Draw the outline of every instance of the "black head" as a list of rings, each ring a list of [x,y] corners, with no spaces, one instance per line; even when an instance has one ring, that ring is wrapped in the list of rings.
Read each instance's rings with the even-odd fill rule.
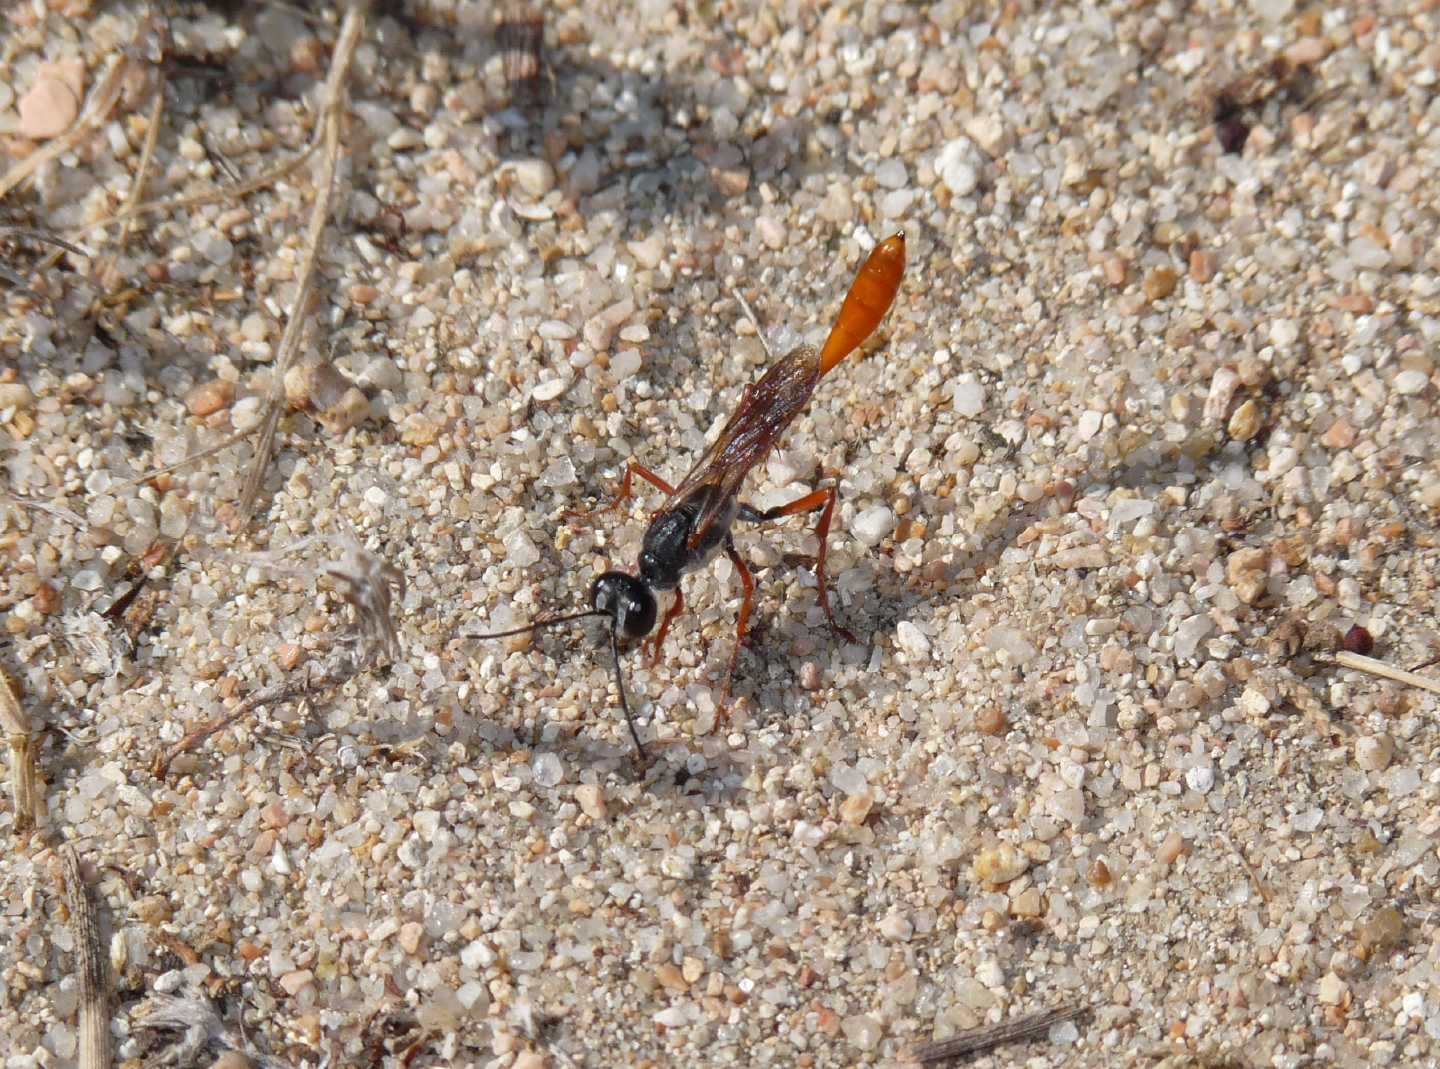
[[[617,638],[638,639],[648,635],[654,628],[657,620],[658,608],[654,593],[639,579],[621,571],[609,571],[597,578],[592,586],[590,599],[594,612],[606,614],[613,620],[613,631]]]

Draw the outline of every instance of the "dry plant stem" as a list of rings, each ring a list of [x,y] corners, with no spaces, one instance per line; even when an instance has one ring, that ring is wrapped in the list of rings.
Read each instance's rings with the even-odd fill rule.
[[[34,756],[34,742],[29,718],[24,711],[5,673],[0,670],[0,726],[4,730],[10,753],[10,771],[11,791],[14,814],[14,830],[18,833],[28,832],[39,820],[39,802],[36,786],[37,774]]]
[[[1228,833],[1222,831],[1220,835],[1232,851],[1236,855],[1250,880],[1263,901],[1269,903],[1273,897],[1273,893],[1263,881],[1246,856]]]
[[[1395,668],[1383,661],[1370,657],[1347,651],[1340,651],[1335,654],[1335,661],[1342,666],[1374,675],[1431,692],[1440,695],[1440,681],[1407,670]]]
[[[319,245],[328,221],[339,157],[341,108],[348,72],[357,46],[363,32],[368,2],[357,0],[347,10],[326,80],[319,118],[319,141],[323,146],[317,197],[310,216],[294,305],[275,359],[266,419],[240,502],[239,510],[243,524],[248,524],[273,451],[274,431],[284,399],[284,377],[297,352],[317,272]]]
[[[70,523],[83,530],[88,530],[91,525],[82,517],[70,510],[45,502],[38,501],[7,493],[0,500],[13,504],[18,507],[40,512],[63,520]]]
[[[108,226],[116,222],[126,222],[142,216],[178,210],[228,200],[239,200],[248,195],[278,182],[299,168],[313,153],[319,145],[314,139],[292,158],[261,174],[235,185],[171,199],[160,199],[140,204],[104,218],[74,228],[74,232],[84,232]]]
[[[251,432],[247,429],[228,436],[220,442],[187,456],[172,464],[148,471],[141,475],[125,482],[114,485],[109,492],[114,494],[144,483],[163,475],[174,472],[217,453],[245,439]]]
[[[107,1069],[112,1064],[109,1001],[106,979],[106,956],[101,943],[95,909],[83,878],[78,857],[72,845],[64,844],[59,849],[63,870],[66,898],[73,930],[77,963],[79,998],[79,1069]]]
[[[100,274],[100,287],[102,292],[109,292],[113,287],[119,272],[119,263],[133,229],[135,218],[133,210],[141,201],[147,171],[155,149],[162,120],[166,82],[162,68],[157,77],[149,115],[146,135],[126,203],[124,215],[114,248]]]
[[[47,143],[29,156],[19,161],[0,178],[0,200],[44,165],[71,150],[80,139],[103,122],[118,99],[123,79],[128,69],[129,56],[123,52],[111,58],[109,66],[92,93],[85,109],[68,131]]]
[[[338,653],[317,672],[306,669],[289,679],[255,692],[228,712],[189,729],[180,741],[156,756],[151,770],[157,778],[165,778],[174,759],[196,748],[211,736],[253,713],[256,709],[310,695],[345,682],[358,671],[358,665],[348,653]]]
[[[995,1026],[974,1029],[942,1041],[921,1046],[915,1050],[914,1055],[921,1065],[937,1065],[953,1059],[983,1054],[1003,1045],[1024,1041],[1045,1036],[1053,1025],[1077,1017],[1089,1008],[1081,1004],[1072,1004],[1057,1009],[1044,1011],[1005,1022]]]

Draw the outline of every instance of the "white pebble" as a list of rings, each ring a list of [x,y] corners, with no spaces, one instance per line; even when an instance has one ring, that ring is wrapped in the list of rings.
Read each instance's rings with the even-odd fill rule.
[[[1228,366],[1221,366],[1213,374],[1203,412],[1204,417],[1207,421],[1216,422],[1223,420],[1227,414],[1236,391],[1240,383],[1239,375],[1235,369]]]
[[[505,538],[504,543],[507,553],[508,560],[517,567],[523,568],[531,566],[540,560],[540,554],[525,530],[517,530]]]
[[[987,988],[993,990],[999,990],[1004,988],[1006,983],[1004,971],[998,961],[993,958],[982,962],[976,969],[974,978]]]
[[[913,922],[906,915],[891,912],[884,917],[879,923],[877,927],[882,936],[893,941],[907,941],[913,936],[914,930]]]
[[[977,416],[983,411],[986,395],[983,387],[972,375],[964,374],[957,379],[952,389],[953,403],[957,412],[961,415],[971,419]]]
[[[642,361],[639,349],[625,348],[619,350],[614,356],[611,361],[610,369],[617,382],[630,378],[640,369]]]
[[[1272,343],[1278,346],[1287,347],[1295,343],[1299,336],[1300,330],[1298,323],[1292,319],[1277,319],[1270,324],[1270,338]]]
[[[977,151],[973,142],[967,137],[959,137],[947,143],[938,154],[935,163],[935,169],[942,181],[952,194],[958,197],[968,197],[978,186]]]
[[[1177,626],[1174,644],[1174,652],[1177,659],[1188,659],[1194,656],[1199,643],[1213,631],[1215,625],[1211,617],[1206,612],[1189,616]]]
[[[1428,377],[1422,370],[1410,369],[1401,372],[1395,377],[1393,385],[1395,392],[1407,396],[1415,395],[1423,391],[1428,383]]]
[[[762,214],[756,220],[756,231],[761,240],[768,248],[777,250],[783,248],[786,242],[787,229],[782,223],[772,215]]]
[[[230,416],[232,428],[238,433],[243,433],[258,427],[264,418],[264,398],[257,396],[252,396],[240,400],[231,407]]]
[[[899,159],[892,158],[884,161],[876,168],[875,177],[878,184],[884,188],[894,190],[903,189],[908,183],[908,173],[904,162]]]
[[[1357,766],[1366,771],[1379,771],[1385,769],[1393,758],[1394,748],[1394,739],[1387,733],[1357,737],[1355,744],[1355,759]]]
[[[608,350],[615,333],[635,312],[635,302],[628,297],[609,306],[592,316],[584,325],[582,329],[586,342],[597,352]]]
[[[1208,793],[1213,787],[1215,778],[1213,768],[1210,764],[1206,764],[1194,766],[1188,770],[1185,777],[1187,785],[1190,789],[1202,794]]]
[[[1276,22],[1287,17],[1293,9],[1295,0],[1253,0],[1254,11],[1258,16],[1272,22]]]
[[[533,762],[532,768],[534,780],[539,787],[552,788],[564,781],[564,768],[558,756],[550,751],[538,755]]]
[[[512,162],[506,169],[513,178],[515,183],[523,192],[536,199],[541,198],[553,188],[555,183],[555,173],[550,164],[543,159],[530,159]]]
[[[540,481],[542,485],[553,488],[561,488],[572,485],[577,481],[575,468],[572,461],[565,456],[552,462],[540,477]]]
[[[931,644],[929,639],[919,627],[910,621],[902,621],[897,625],[896,634],[897,642],[905,652],[914,656],[922,656],[929,653],[931,649]]]
[[[569,386],[569,380],[558,378],[553,378],[537,384],[532,391],[532,398],[538,402],[547,402],[555,399],[562,395]]]
[[[541,337],[548,340],[567,340],[573,338],[576,332],[573,327],[563,321],[553,319],[542,322],[537,329],[537,334]]]
[[[498,960],[496,953],[485,941],[475,940],[469,944],[460,951],[460,960],[463,967],[473,970],[478,970],[486,968]]]
[[[1084,823],[1086,813],[1086,804],[1083,788],[1065,788],[1054,792],[1049,799],[1049,809],[1057,817],[1077,828]]]
[[[860,1014],[845,1018],[842,1022],[841,1028],[847,1040],[853,1045],[862,1050],[870,1050],[878,1045],[882,1032],[882,1026],[874,1016]]]
[[[215,266],[223,266],[230,263],[234,256],[234,247],[230,240],[217,231],[209,230],[200,233],[193,242],[197,252]]]
[[[858,514],[851,524],[851,532],[858,540],[871,547],[876,546],[895,529],[896,519],[892,510],[885,505],[876,505]]]
[[[426,842],[432,841],[441,824],[441,815],[438,811],[426,809],[415,811],[410,821],[414,829]]]
[[[394,361],[387,357],[380,356],[372,359],[360,374],[359,381],[361,385],[371,385],[378,389],[386,389],[393,390],[400,386],[402,379],[400,370]]]

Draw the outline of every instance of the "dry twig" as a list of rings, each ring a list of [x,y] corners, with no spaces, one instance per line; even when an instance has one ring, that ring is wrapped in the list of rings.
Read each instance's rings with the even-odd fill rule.
[[[147,171],[154,153],[162,120],[166,82],[162,67],[157,77],[150,111],[147,117],[148,125],[145,138],[126,202],[126,210],[114,248],[99,275],[100,287],[103,293],[110,290],[118,273],[120,260],[134,226],[135,216],[131,211],[141,202]]]
[[[151,770],[157,778],[164,778],[168,773],[171,763],[178,757],[195,749],[211,736],[248,716],[261,707],[282,703],[311,695],[342,684],[359,670],[360,665],[348,651],[339,651],[316,672],[308,666],[293,677],[256,691],[229,711],[188,729],[179,741],[156,756]]]
[[[993,1026],[974,1029],[942,1041],[923,1045],[914,1051],[914,1056],[921,1065],[936,1065],[956,1058],[969,1057],[989,1052],[1000,1046],[1029,1040],[1045,1036],[1053,1025],[1078,1017],[1089,1009],[1087,1005],[1076,1003],[1021,1017]]]
[[[29,831],[40,818],[39,799],[36,787],[37,774],[34,751],[34,739],[29,718],[23,709],[5,673],[0,670],[0,725],[4,729],[10,753],[10,776],[15,832],[20,833]]]
[[[101,943],[95,908],[83,878],[78,857],[72,845],[67,843],[58,848],[62,863],[66,900],[74,933],[79,995],[79,1069],[108,1069],[112,1062],[109,1001],[106,974],[106,955]]]
[[[90,526],[89,522],[71,510],[46,502],[39,501],[13,494],[7,493],[0,497],[0,501],[11,503],[17,507],[32,510],[64,520],[83,530],[88,530]]]
[[[1347,651],[1340,651],[1334,654],[1336,663],[1342,666],[1428,691],[1440,695],[1440,681],[1407,670],[1395,668],[1378,659]]]
[[[317,271],[320,241],[328,221],[340,149],[340,128],[341,106],[350,65],[364,27],[368,3],[356,0],[346,12],[327,77],[318,120],[319,141],[324,143],[317,194],[306,235],[296,295],[290,318],[276,354],[266,416],[239,505],[242,523],[248,525],[273,451],[275,433],[284,400],[284,379],[297,351],[310,304]]]

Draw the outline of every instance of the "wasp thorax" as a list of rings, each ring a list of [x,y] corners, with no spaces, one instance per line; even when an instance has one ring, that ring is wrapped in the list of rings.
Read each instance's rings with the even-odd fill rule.
[[[612,571],[602,574],[591,587],[591,601],[593,609],[611,616],[616,633],[626,638],[637,639],[648,635],[654,628],[657,617],[657,603],[653,594],[641,580],[624,572]]]

